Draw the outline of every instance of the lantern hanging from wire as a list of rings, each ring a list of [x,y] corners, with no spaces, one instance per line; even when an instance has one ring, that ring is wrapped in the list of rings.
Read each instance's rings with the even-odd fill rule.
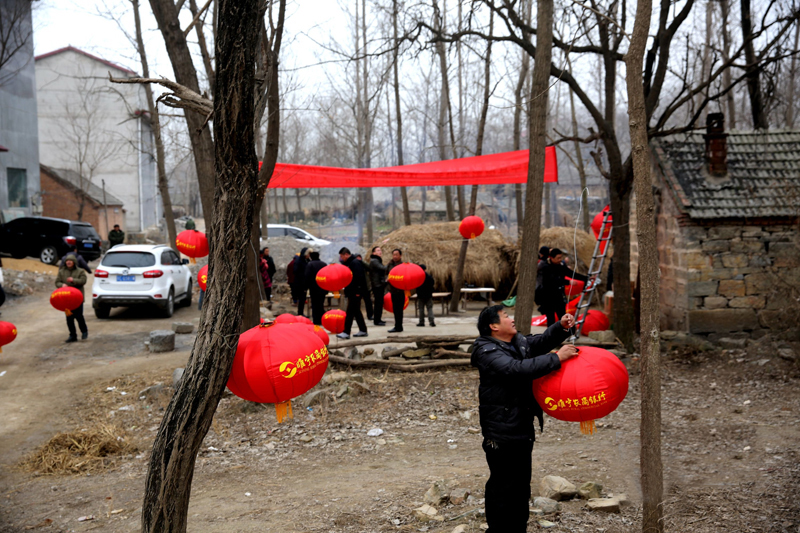
[[[595,420],[606,416],[615,410],[625,397],[628,390],[628,373],[626,367],[613,353],[600,348],[583,346],[578,349],[578,356],[563,362],[559,370],[533,381],[533,394],[545,413],[560,420],[581,423],[581,433],[593,434],[595,430]]]
[[[482,219],[477,216],[472,215],[464,218],[459,225],[459,233],[466,239],[474,239],[483,233],[485,225]]]
[[[346,312],[342,310],[337,309],[335,310],[330,310],[323,314],[322,321],[322,325],[330,332],[334,334],[343,333],[346,315]]]

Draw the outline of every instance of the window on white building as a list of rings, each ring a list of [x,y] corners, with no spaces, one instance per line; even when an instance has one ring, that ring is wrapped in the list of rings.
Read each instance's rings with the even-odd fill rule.
[[[28,207],[27,184],[27,176],[26,169],[12,168],[7,168],[8,203],[9,207]]]

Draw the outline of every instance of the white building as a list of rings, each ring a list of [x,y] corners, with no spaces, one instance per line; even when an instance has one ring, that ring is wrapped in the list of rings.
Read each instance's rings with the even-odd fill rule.
[[[106,189],[125,203],[125,231],[140,232],[159,223],[163,209],[158,193],[153,133],[149,125],[144,87],[137,84],[114,84],[109,81],[109,75],[118,78],[136,77],[135,72],[70,46],[35,57],[37,93],[40,161],[45,166],[74,170],[99,187],[104,180]]]

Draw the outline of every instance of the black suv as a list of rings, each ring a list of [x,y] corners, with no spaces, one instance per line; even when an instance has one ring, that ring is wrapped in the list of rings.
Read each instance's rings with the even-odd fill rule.
[[[0,226],[0,252],[8,254],[15,258],[23,258],[28,256],[37,257],[44,263],[52,265],[57,263],[59,258],[70,252],[75,245],[81,256],[90,261],[101,256],[101,238],[90,223],[43,217],[19,217]]]

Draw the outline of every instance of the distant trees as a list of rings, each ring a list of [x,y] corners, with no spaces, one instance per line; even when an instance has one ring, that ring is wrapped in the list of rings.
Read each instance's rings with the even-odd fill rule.
[[[4,85],[18,74],[29,62],[32,57],[32,31],[31,20],[32,0],[4,0],[0,5],[0,86]]]

